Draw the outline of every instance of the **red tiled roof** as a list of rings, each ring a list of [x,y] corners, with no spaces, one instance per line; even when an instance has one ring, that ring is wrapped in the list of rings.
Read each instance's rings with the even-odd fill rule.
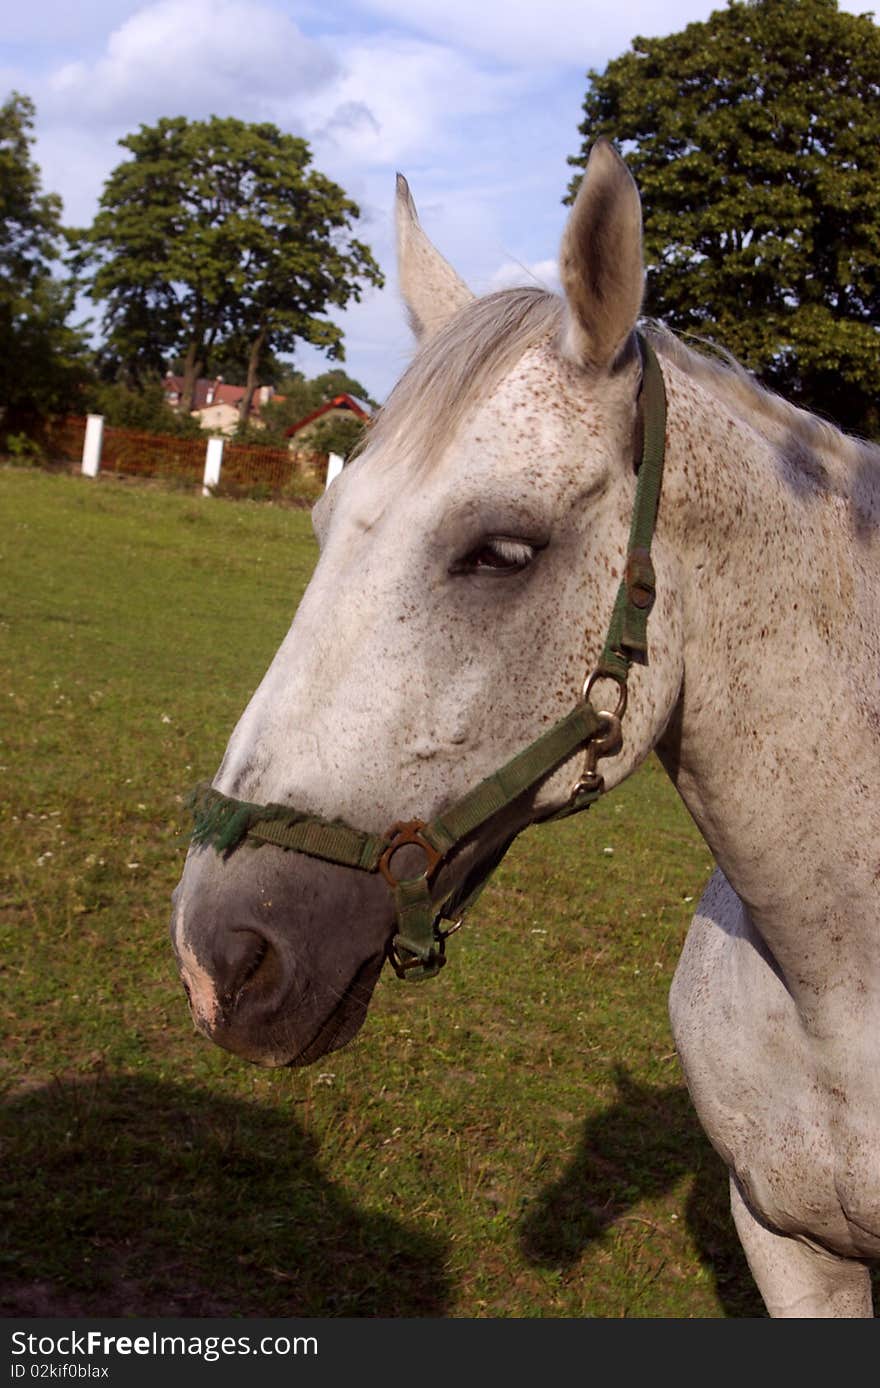
[[[222,403],[237,407],[245,394],[245,388],[227,384],[221,381],[200,378],[196,383],[193,399],[193,410],[200,410],[215,404]],[[176,392],[179,396],[182,392],[184,377],[167,374],[164,380],[166,394]],[[260,405],[259,386],[257,386],[253,395],[252,412],[258,413]],[[207,398],[213,393],[212,399]]]
[[[335,397],[289,427],[285,431],[285,436],[290,437],[308,424],[314,421],[333,409],[348,409],[359,419],[367,421],[370,417],[369,412],[351,395],[344,393]]]

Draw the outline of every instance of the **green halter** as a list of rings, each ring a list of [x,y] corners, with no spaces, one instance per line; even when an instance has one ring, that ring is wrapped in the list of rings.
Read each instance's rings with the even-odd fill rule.
[[[589,807],[605,789],[596,767],[599,758],[616,753],[621,747],[621,721],[626,707],[627,677],[632,661],[647,662],[646,622],[655,598],[655,579],[650,554],[662,478],[665,447],[666,401],[661,369],[651,345],[638,334],[643,366],[641,394],[642,445],[625,572],[618,590],[603,651],[596,668],[585,681],[581,698],[572,711],[430,823],[416,820],[394,824],[385,835],[372,835],[343,824],[278,804],[258,805],[228,797],[208,785],[197,786],[190,798],[194,821],[192,843],[212,846],[225,857],[244,841],[268,844],[367,872],[381,871],[393,893],[396,929],[388,949],[392,965],[400,977],[427,977],[436,974],[445,963],[445,940],[462,922],[457,918],[472,904],[513,840],[509,839],[463,883],[438,902],[432,897],[431,884],[438,870],[462,842],[564,763],[579,748],[585,749],[585,766],[564,808],[548,818],[561,818]],[[421,876],[397,879],[393,867],[394,854],[409,844],[421,848],[426,862]],[[595,710],[588,697],[593,684],[602,677],[616,681],[620,693],[614,713]],[[441,921],[455,921],[446,931],[440,928]]]

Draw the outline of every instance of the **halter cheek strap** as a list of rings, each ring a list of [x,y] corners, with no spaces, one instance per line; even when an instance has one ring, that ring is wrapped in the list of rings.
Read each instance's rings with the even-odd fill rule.
[[[544,780],[580,748],[585,752],[585,764],[566,805],[549,819],[562,818],[589,807],[604,791],[604,780],[597,770],[598,759],[618,752],[622,744],[621,722],[626,708],[627,678],[631,662],[647,663],[647,619],[655,599],[655,577],[650,553],[661,486],[665,447],[666,402],[662,372],[650,343],[638,334],[643,365],[640,407],[642,414],[642,444],[625,571],[615,601],[604,646],[596,669],[585,679],[580,700],[567,715],[432,821],[414,820],[395,824],[385,835],[376,835],[284,805],[248,803],[229,797],[203,783],[189,796],[194,820],[192,840],[195,845],[209,845],[226,857],[242,843],[267,844],[366,872],[381,872],[393,895],[396,931],[389,944],[389,958],[399,977],[430,977],[445,964],[445,940],[462,922],[456,918],[472,904],[511,843],[511,837],[479,864],[465,881],[439,901],[432,896],[432,884],[438,872],[464,840]],[[618,701],[614,712],[596,711],[588,696],[597,679],[612,679],[618,684]],[[424,869],[418,876],[397,877],[393,859],[402,848],[415,846],[424,853]]]

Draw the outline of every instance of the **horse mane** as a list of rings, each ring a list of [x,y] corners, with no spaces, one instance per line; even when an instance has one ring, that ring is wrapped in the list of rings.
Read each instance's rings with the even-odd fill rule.
[[[523,286],[496,292],[476,299],[459,311],[419,350],[369,428],[358,452],[366,449],[405,459],[423,470],[432,466],[475,403],[487,394],[524,353],[543,339],[554,340],[560,331],[564,310],[562,299],[541,287]]]
[[[734,410],[773,442],[799,443],[806,454],[820,453],[845,454],[861,461],[880,460],[880,449],[870,442],[845,433],[829,421],[794,404],[760,384],[756,377],[727,351],[709,340],[697,339],[702,350],[695,350],[660,322],[651,319],[643,328],[659,355],[724,399]]]
[[[432,467],[475,403],[487,394],[526,351],[544,341],[556,344],[563,324],[566,305],[558,295],[538,286],[517,286],[478,298],[457,312],[417,353],[376,417],[358,449],[407,461],[423,470]],[[828,474],[816,455],[857,461],[862,467],[880,462],[879,447],[843,433],[834,424],[793,404],[769,390],[728,353],[706,340],[697,351],[659,322],[650,319],[641,325],[659,356],[724,399],[738,416],[792,456],[798,454],[807,472]]]

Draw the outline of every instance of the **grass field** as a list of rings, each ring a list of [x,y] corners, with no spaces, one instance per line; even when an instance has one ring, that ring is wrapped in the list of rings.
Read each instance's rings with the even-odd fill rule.
[[[223,1053],[192,1031],[167,938],[169,899],[186,851],[183,798],[193,782],[214,772],[234,722],[281,641],[315,558],[307,512],[205,499],[133,484],[2,469],[2,819],[2,1187],[0,1191],[0,1314],[133,1316],[721,1317],[763,1315],[727,1212],[726,1176],[690,1108],[668,1028],[666,994],[693,905],[711,869],[705,847],[655,762],[586,815],[523,835],[450,948],[451,964],[434,982],[407,986],[385,971],[361,1036],[311,1070],[262,1071]]]

